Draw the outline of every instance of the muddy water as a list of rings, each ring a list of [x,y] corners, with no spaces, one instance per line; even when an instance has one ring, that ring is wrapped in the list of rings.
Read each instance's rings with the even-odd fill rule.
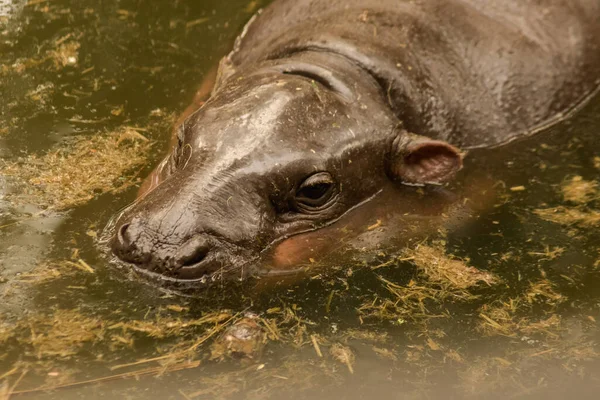
[[[381,196],[309,243],[300,238],[297,246],[314,250],[308,258],[305,252],[291,264],[308,272],[270,281],[219,282],[201,291],[179,293],[145,282],[142,278],[109,264],[95,242],[110,216],[133,200],[139,181],[164,154],[173,116],[191,101],[195,86],[231,45],[233,37],[261,2],[237,1],[169,2],[60,0],[23,2],[2,0],[0,4],[0,296],[0,397],[45,399],[112,398],[204,399],[357,398],[596,398],[600,373],[599,325],[600,317],[600,190],[598,180],[600,168],[600,99],[595,100],[569,121],[535,137],[495,150],[471,152],[457,183],[443,190],[386,189]],[[249,356],[230,358],[219,337],[250,311],[256,314],[260,342]]]

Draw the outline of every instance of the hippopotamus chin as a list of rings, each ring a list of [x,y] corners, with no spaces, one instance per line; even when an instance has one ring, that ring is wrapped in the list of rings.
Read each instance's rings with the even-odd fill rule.
[[[436,0],[422,3],[387,0],[278,0],[250,22],[230,55],[222,61],[211,99],[179,125],[173,150],[154,172],[152,186],[118,219],[111,243],[114,254],[121,260],[167,278],[193,281],[226,276],[245,277],[261,253],[293,236],[326,227],[376,196],[389,181],[401,185],[441,185],[451,180],[462,167],[462,148],[497,146],[556,122],[594,93],[600,78],[600,7],[597,0],[553,0],[543,7],[536,1]]]

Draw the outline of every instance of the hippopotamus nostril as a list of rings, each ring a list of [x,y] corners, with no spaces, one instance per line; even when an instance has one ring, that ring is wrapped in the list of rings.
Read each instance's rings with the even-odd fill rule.
[[[123,224],[117,229],[112,241],[112,249],[114,254],[119,258],[124,261],[136,264],[139,264],[147,261],[149,255],[140,253],[140,242],[139,244],[140,234],[142,231],[140,223],[134,219],[134,220]]]
[[[117,231],[117,235],[116,239],[118,243],[119,246],[123,249],[127,248],[130,246],[131,242],[130,237],[128,234],[128,229],[131,225],[128,223],[124,223]]]
[[[210,252],[212,247],[210,244],[208,239],[202,236],[197,236],[185,243],[178,251],[176,259],[176,264],[181,267],[187,267],[195,265],[205,260]]]

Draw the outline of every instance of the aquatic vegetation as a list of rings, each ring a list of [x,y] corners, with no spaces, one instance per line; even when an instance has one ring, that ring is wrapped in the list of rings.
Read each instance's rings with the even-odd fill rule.
[[[493,305],[484,305],[480,311],[479,315],[482,320],[478,329],[485,335],[497,335],[514,336],[519,325],[514,320],[514,313],[516,312],[518,299],[512,299],[507,302],[499,302],[499,304]]]
[[[350,373],[354,375],[354,370],[355,356],[350,348],[339,343],[334,343],[329,350],[332,357],[339,362],[345,365]]]
[[[165,317],[159,314],[152,320],[136,320],[124,321],[112,324],[107,329],[110,331],[120,330],[122,333],[133,332],[141,333],[149,337],[159,339],[176,336],[182,336],[192,330],[203,325],[215,325],[230,319],[234,315],[224,310],[220,312],[210,313],[200,318],[192,319],[184,319],[169,317]]]
[[[11,283],[16,284],[20,283],[35,284],[42,284],[59,278],[72,276],[77,273],[84,272],[90,274],[95,273],[94,269],[81,259],[72,261],[52,262],[39,264],[31,272],[23,273],[16,278],[11,280]]]
[[[560,329],[561,317],[553,313],[557,306],[565,300],[564,296],[556,292],[552,283],[545,279],[530,283],[526,291],[519,297],[496,301],[495,303],[482,305],[479,314],[481,320],[477,330],[488,336],[493,336],[497,335],[513,337],[519,334],[531,335],[543,333],[555,337]],[[546,317],[542,316],[539,320],[535,321],[528,317],[522,316],[523,311],[535,304],[546,306],[550,315]]]
[[[184,398],[226,398],[244,393],[247,398],[264,398],[297,384],[308,390],[325,384],[329,387],[342,384],[347,374],[360,374],[366,357],[374,357],[381,362],[390,363],[398,382],[410,382],[415,388],[415,398],[421,398],[417,393],[432,380],[437,369],[450,368],[456,371],[462,393],[484,393],[488,390],[506,390],[505,380],[519,378],[518,371],[522,363],[564,362],[564,368],[574,375],[582,362],[599,358],[587,336],[571,343],[564,342],[571,322],[558,312],[558,308],[567,298],[550,279],[544,278],[523,282],[520,293],[504,299],[496,291],[503,280],[495,273],[474,267],[470,260],[448,254],[445,241],[420,242],[391,256],[392,262],[376,268],[363,267],[363,272],[373,274],[382,290],[363,298],[363,304],[356,308],[355,313],[362,326],[332,331],[322,329],[326,321],[309,319],[296,304],[281,303],[258,314],[255,323],[260,332],[260,346],[252,346],[248,352],[265,345],[267,355],[244,357],[241,365],[225,373],[209,374],[199,373],[196,382],[179,389]],[[241,353],[222,340],[228,329],[244,319],[243,311],[215,310],[197,317],[188,303],[166,303],[143,318],[120,317],[120,312],[108,317],[84,316],[81,311],[60,310],[47,316],[48,320],[26,319],[19,322],[17,330],[7,336],[8,340],[17,339],[31,357],[13,365],[16,370],[4,384],[13,383],[18,375],[26,369],[42,375],[56,370],[64,380],[48,379],[47,384],[37,389],[69,387],[121,379],[163,375],[218,362],[232,365],[231,357]],[[480,304],[473,316],[475,329],[470,329],[472,340],[479,341],[489,338],[507,339],[531,348],[518,352],[513,345],[502,349],[506,353],[474,354],[456,345],[445,329],[440,329],[442,319],[452,326],[453,314],[447,309],[458,305]],[[64,359],[84,360],[92,356],[88,351],[91,347],[103,358],[95,361],[107,367],[107,375],[88,381],[81,379],[81,371],[67,369]],[[84,276],[95,273],[81,264],[79,253],[70,261],[51,266],[50,278],[22,277],[23,282],[44,283],[52,281],[52,277],[76,273]],[[527,252],[541,262],[561,259],[565,248],[547,246]],[[386,321],[406,331],[402,347],[396,348],[387,328],[373,321]],[[401,266],[414,268],[414,274],[407,284],[394,280],[385,272]],[[331,292],[339,302],[347,301],[348,292],[333,289],[321,305],[331,316]],[[152,339],[155,348],[132,360],[131,353],[146,339]],[[352,287],[353,275],[341,270],[331,282],[345,281],[346,290]],[[268,357],[275,350],[289,349],[287,356],[275,363]],[[497,256],[497,262],[515,261],[515,256]],[[354,345],[366,346],[370,354],[355,351]],[[57,335],[57,328],[66,327],[65,334]],[[70,332],[82,339],[75,342]],[[32,326],[37,336],[29,334]],[[241,354],[248,349],[242,345]],[[70,327],[76,323],[79,330]]]
[[[600,198],[600,194],[598,186],[598,182],[585,180],[580,176],[576,176],[568,180],[567,180],[561,185],[561,189],[564,200],[570,202],[577,204],[584,204],[597,199]]]
[[[31,155],[19,162],[3,165],[0,174],[14,178],[27,188],[24,193],[12,196],[12,201],[25,202],[60,211],[80,205],[102,194],[110,192],[114,193],[139,183],[138,171],[131,171],[135,168],[142,166],[152,143],[143,136],[137,128],[126,127],[118,131],[102,135],[76,137],[43,156]]]
[[[195,362],[199,346],[215,335],[238,317],[223,312],[208,314],[200,318],[183,320],[167,315],[157,314],[153,320],[135,320],[117,322],[93,316],[84,315],[80,310],[56,310],[51,315],[33,314],[16,322],[13,326],[2,326],[0,333],[0,343],[15,340],[24,350],[24,358],[17,362],[14,367],[17,371],[32,370],[41,372],[56,369],[64,372],[64,361],[74,359],[97,358],[89,351],[93,348],[108,349],[115,354],[123,349],[132,347],[136,338],[131,333],[155,339],[174,338],[186,338],[164,348],[157,347],[157,351],[163,355],[126,364],[114,365],[109,369],[114,370],[152,363],[159,363],[160,369],[145,368],[138,371],[142,375],[164,373]],[[48,386],[55,386],[57,382],[54,378]],[[75,380],[71,376],[67,381],[71,383]],[[131,373],[130,376],[140,376]],[[73,375],[80,371],[73,371]]]
[[[537,323],[523,324],[521,328],[523,336],[520,341],[489,357],[478,357],[470,362],[465,368],[459,370],[460,386],[465,393],[476,395],[483,393],[514,393],[531,395],[535,393],[540,393],[553,387],[544,367],[552,366],[558,369],[561,382],[581,379],[594,372],[586,368],[586,362],[597,361],[600,355],[597,351],[594,343],[588,336],[579,337],[575,340],[569,337],[581,329],[582,322],[578,320],[565,321],[557,316],[552,316]],[[524,376],[523,371],[528,371]]]
[[[376,318],[393,321],[400,325],[409,320],[445,317],[443,312],[437,314],[431,312],[429,308],[438,308],[444,301],[451,300],[467,301],[474,300],[478,297],[469,290],[483,285],[490,287],[501,282],[493,273],[469,266],[466,262],[446,253],[444,241],[437,241],[430,244],[420,243],[414,247],[403,250],[400,260],[413,263],[417,269],[418,275],[405,285],[398,284],[380,275],[377,277],[392,296],[391,298],[375,298],[366,302],[358,309],[360,318]]]
[[[373,347],[372,349],[379,357],[393,361],[398,361],[398,355],[393,351],[387,348],[382,348],[374,346]]]
[[[470,266],[464,261],[450,255],[445,252],[445,243],[441,242],[436,242],[429,246],[421,244],[404,251],[404,256],[415,264],[419,270],[430,282],[439,284],[446,290],[453,290],[458,291],[467,289],[475,286],[480,283],[491,286],[499,282],[498,278],[491,272],[482,271]]]
[[[73,34],[70,33],[56,40],[52,45],[52,47],[43,52],[41,56],[37,55],[29,58],[21,59],[11,65],[3,65],[0,69],[0,74],[16,73],[21,74],[33,68],[43,67],[49,63],[54,70],[60,70],[66,67],[74,67],[78,64],[79,50],[81,46],[79,42],[73,38]]]
[[[534,211],[538,216],[545,220],[563,225],[571,226],[572,225],[584,228],[590,228],[598,226],[600,223],[600,211],[583,208],[571,208],[562,206],[545,209],[538,209]]]
[[[29,337],[20,337],[19,339],[32,348],[32,353],[37,359],[48,358],[60,359],[69,358],[79,353],[86,344],[95,342],[103,337],[105,327],[102,321],[98,318],[94,318],[82,315],[78,310],[57,310],[54,314],[49,317],[41,315],[35,315],[32,317],[28,318],[27,324],[29,329]]]
[[[519,334],[524,335],[537,335],[541,334],[553,337],[557,337],[560,331],[561,325],[561,320],[560,316],[555,314],[535,322],[528,318],[518,318],[511,309],[507,307],[507,303],[503,302],[496,306],[484,306],[481,311],[480,316],[482,320],[479,328],[482,333],[489,336],[494,336],[498,335],[510,337],[514,337]]]
[[[349,329],[344,331],[342,337],[343,341],[354,340],[363,341],[361,342],[385,343],[390,339],[388,332],[380,332],[372,330],[356,329]]]
[[[335,369],[325,359],[314,362],[308,362],[297,355],[290,355],[275,366],[271,366],[263,364],[253,365],[234,371],[199,377],[194,388],[179,391],[185,399],[199,399],[230,398],[243,394],[244,399],[256,400],[269,398],[290,387],[298,388],[298,392],[309,392],[326,384],[337,386],[341,385],[343,381],[343,374]]]
[[[56,41],[56,49],[52,50],[48,52],[48,56],[52,61],[56,69],[67,67],[65,66],[75,66],[78,61],[78,51],[80,47],[80,43],[76,41],[68,41],[72,34],[70,34]]]
[[[564,298],[549,281],[542,279],[528,284],[520,296],[506,301],[482,305],[480,312],[480,332],[485,336],[520,338],[536,347],[520,353],[507,348],[507,354],[488,357],[474,356],[453,347],[445,331],[430,326],[438,318],[423,308],[422,323],[409,327],[416,335],[399,353],[389,345],[396,341],[385,331],[375,331],[377,326],[347,329],[335,334],[314,333],[318,326],[302,317],[294,307],[275,307],[254,319],[254,326],[262,330],[261,342],[273,350],[274,342],[297,349],[275,364],[267,362],[261,357],[242,364],[246,366],[214,375],[201,374],[191,386],[182,387],[179,392],[187,398],[225,398],[244,392],[247,398],[257,398],[284,390],[292,384],[303,384],[303,391],[323,385],[325,377],[329,387],[343,383],[345,374],[359,373],[365,354],[355,352],[353,344],[368,345],[374,357],[393,364],[395,373],[406,370],[407,376],[401,379],[409,379],[411,369],[422,371],[439,362],[457,369],[465,394],[478,387],[480,393],[491,390],[517,372],[521,363],[526,361],[573,360],[568,368],[575,368],[581,360],[596,359],[597,355],[585,337],[572,343],[561,341],[562,332],[568,328],[561,315],[553,313]],[[19,322],[20,332],[34,330],[36,335],[24,336],[17,332],[21,345],[31,348],[31,355],[40,354],[45,362],[35,365],[35,358],[29,362],[20,362],[14,375],[25,369],[41,371],[60,371],[67,379],[58,386],[56,379],[49,382],[46,388],[72,387],[89,381],[78,381],[76,371],[70,376],[61,364],[61,359],[84,356],[91,345],[107,359],[98,360],[109,366],[111,374],[88,382],[93,383],[108,382],[113,379],[136,378],[173,373],[179,370],[197,368],[206,360],[227,362],[228,344],[220,341],[227,329],[243,319],[243,314],[226,311],[217,311],[195,318],[189,315],[189,310],[176,304],[164,305],[144,319],[124,319],[88,317],[77,311],[60,310],[47,317],[37,316]],[[124,349],[133,349],[137,341],[145,338],[157,340],[154,355],[132,362],[115,364]],[[541,318],[530,315],[531,308],[540,305],[551,313]],[[448,296],[428,298],[434,302],[451,299],[466,300]],[[440,293],[438,282],[422,281],[423,285],[438,286],[433,293]],[[490,372],[496,374],[495,380],[481,382]],[[417,388],[431,379],[425,374]],[[308,351],[314,355],[307,358]],[[380,282],[387,287],[390,283]]]
[[[13,328],[12,328],[5,324],[2,318],[0,318],[0,344],[2,344],[6,342],[11,338],[12,338],[14,334],[13,332]],[[5,356],[0,356],[0,361],[4,357],[6,356],[4,355]]]
[[[577,226],[581,228],[591,228],[600,225],[600,211],[588,206],[589,203],[600,199],[600,190],[598,182],[586,180],[579,176],[575,176],[570,179],[564,181],[560,187],[560,191],[564,201],[572,203],[576,205],[575,207],[561,205],[556,207],[540,209],[534,210],[534,213],[544,220],[568,226]]]
[[[530,305],[536,302],[542,302],[553,307],[559,304],[565,300],[564,296],[556,292],[554,286],[551,282],[546,279],[541,280],[536,282],[532,282],[523,297],[524,297]]]

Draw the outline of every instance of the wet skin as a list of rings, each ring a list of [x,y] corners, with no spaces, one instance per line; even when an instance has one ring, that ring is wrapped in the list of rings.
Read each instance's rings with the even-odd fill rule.
[[[212,93],[207,102],[180,122],[171,154],[154,170],[137,201],[115,220],[112,250],[119,259],[167,279],[194,281],[246,276],[259,271],[252,267],[264,253],[274,254],[272,271],[288,267],[296,238],[315,234],[378,197],[389,183],[410,191],[414,185],[439,185],[449,182],[462,167],[462,149],[497,146],[533,133],[561,120],[592,96],[600,84],[600,4],[596,0],[558,1],[513,0],[502,2],[488,0],[408,2],[396,0],[372,1],[278,0],[252,20],[239,38],[232,53],[221,61]]]

